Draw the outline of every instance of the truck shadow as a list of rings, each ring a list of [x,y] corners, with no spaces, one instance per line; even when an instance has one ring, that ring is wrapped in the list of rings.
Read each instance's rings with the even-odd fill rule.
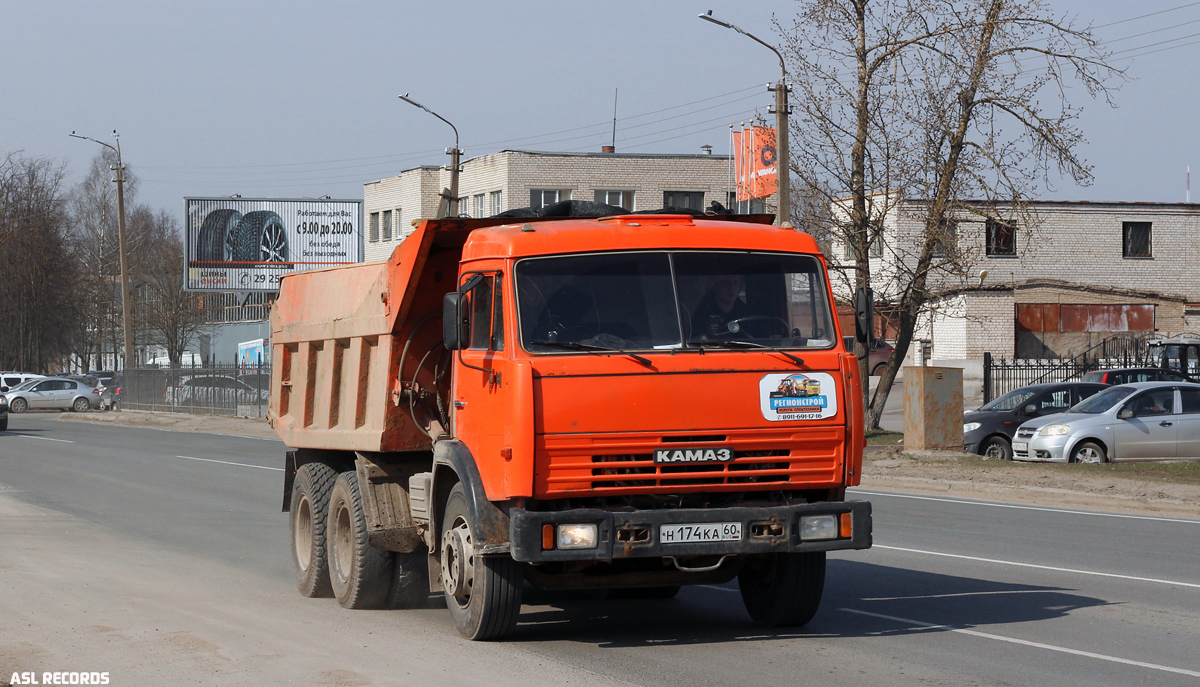
[[[772,629],[755,625],[745,611],[735,583],[719,587],[685,587],[674,600],[588,599],[585,592],[574,595],[526,590],[525,606],[512,641],[574,641],[609,648],[758,641],[804,637],[862,637],[903,635],[1039,621],[1063,617],[1078,609],[1106,605],[1108,601],[1075,593],[1071,589],[1030,584],[1014,584],[891,567],[854,561],[830,559],[828,566],[825,593],[818,615],[805,627]],[[902,621],[907,620],[948,627],[928,627]]]

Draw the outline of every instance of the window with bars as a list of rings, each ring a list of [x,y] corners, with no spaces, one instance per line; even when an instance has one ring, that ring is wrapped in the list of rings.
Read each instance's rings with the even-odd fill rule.
[[[993,257],[1016,256],[1016,229],[1011,223],[989,218],[986,222],[986,255]]]
[[[1123,258],[1152,258],[1152,222],[1123,222]]]
[[[628,211],[634,210],[634,191],[628,190],[596,190],[594,197],[596,203],[601,203],[621,207]]]

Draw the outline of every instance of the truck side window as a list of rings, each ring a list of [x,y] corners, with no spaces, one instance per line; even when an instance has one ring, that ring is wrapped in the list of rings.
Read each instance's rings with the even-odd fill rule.
[[[499,274],[485,276],[470,292],[470,350],[503,350],[503,317],[501,281]]]

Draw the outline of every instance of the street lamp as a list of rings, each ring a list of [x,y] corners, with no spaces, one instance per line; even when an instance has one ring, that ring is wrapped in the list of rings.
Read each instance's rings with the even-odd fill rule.
[[[131,316],[130,311],[129,282],[127,264],[126,231],[123,192],[123,166],[119,142],[119,133],[113,129],[113,135],[116,140],[116,146],[90,137],[79,135],[72,131],[69,135],[76,138],[93,141],[113,151],[117,157],[116,165],[112,168],[115,172],[115,181],[117,185],[118,205],[118,232],[121,276],[123,332],[124,344],[124,369],[128,370],[133,367],[134,354]]]
[[[789,109],[787,96],[788,87],[786,83],[787,72],[784,58],[776,48],[737,26],[714,17],[710,11],[697,16],[702,19],[722,27],[731,29],[753,40],[771,50],[779,59],[782,74],[780,79],[771,90],[775,92],[775,104],[777,147],[776,156],[778,195],[778,221],[780,225],[790,221],[790,160],[788,142],[788,121]]]
[[[451,122],[435,112],[408,97],[408,92],[398,97],[407,103],[425,111],[449,125],[455,133],[455,146],[445,152],[451,156],[451,170],[450,187],[442,191],[441,196],[446,202],[446,212],[440,213],[444,217],[458,217],[458,193],[460,158],[463,152],[459,147],[459,135],[457,129]]]

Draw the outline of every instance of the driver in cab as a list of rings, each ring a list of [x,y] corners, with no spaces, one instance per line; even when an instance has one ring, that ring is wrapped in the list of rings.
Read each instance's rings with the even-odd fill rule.
[[[745,282],[740,274],[720,275],[700,302],[692,316],[691,327],[693,337],[710,338],[730,334],[728,324],[733,321],[750,315],[748,306],[740,296]]]

